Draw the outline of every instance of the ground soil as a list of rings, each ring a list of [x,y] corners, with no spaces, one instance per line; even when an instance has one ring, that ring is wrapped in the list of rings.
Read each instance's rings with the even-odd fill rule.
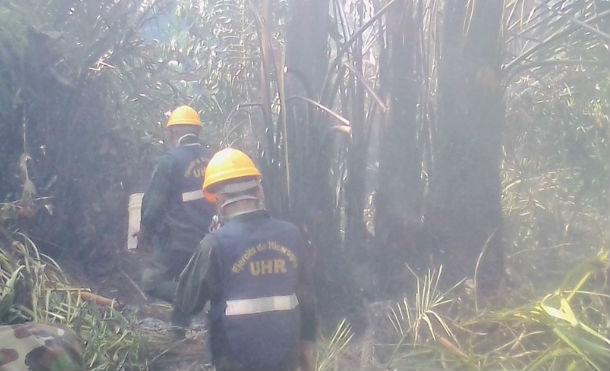
[[[67,259],[63,259],[60,263],[72,285],[89,288],[95,293],[102,296],[115,299],[122,305],[122,311],[135,313],[140,328],[145,335],[150,334],[155,338],[155,343],[150,345],[148,353],[145,357],[150,370],[176,370],[180,371],[195,370],[207,370],[206,365],[210,363],[210,357],[206,349],[206,331],[202,315],[194,319],[193,324],[186,333],[185,338],[177,339],[170,324],[171,304],[163,301],[148,297],[141,289],[138,284],[141,271],[148,263],[150,258],[146,254],[126,252],[117,253],[112,259],[114,264],[104,264],[104,268],[86,272],[79,261]]]

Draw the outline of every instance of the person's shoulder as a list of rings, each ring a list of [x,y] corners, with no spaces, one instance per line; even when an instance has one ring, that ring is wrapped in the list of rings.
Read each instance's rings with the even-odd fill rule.
[[[239,232],[237,228],[236,229],[235,223],[231,223],[230,221],[224,224],[219,228],[205,235],[217,242],[221,241]]]
[[[216,232],[213,232],[206,234],[202,240],[200,241],[199,246],[198,248],[200,252],[208,252],[211,250],[215,249],[218,245],[218,236],[214,233]]]
[[[175,162],[176,164],[176,159],[168,152],[165,153],[158,158],[157,163],[155,169],[155,174],[170,174],[173,170]]]
[[[234,220],[229,220],[216,230],[208,234],[216,241],[217,245],[221,246],[225,246],[233,244],[236,241],[243,239],[244,234],[247,230],[247,227],[242,223],[238,222]]]
[[[300,230],[297,225],[289,221],[282,219],[274,217],[269,217],[269,223],[274,225],[276,228],[295,233],[300,233]]]
[[[171,165],[175,163],[177,159],[178,153],[176,150],[178,148],[172,148],[170,149],[160,156],[158,161],[159,165],[163,164],[167,165]]]
[[[169,155],[175,158],[189,157],[197,157],[210,158],[213,154],[210,148],[206,146],[201,143],[197,142],[198,143],[192,143],[172,148],[168,152]]]
[[[176,146],[178,147],[173,147],[168,150],[165,154],[164,156],[171,158],[175,158],[184,152],[185,152],[185,148],[182,146]]]

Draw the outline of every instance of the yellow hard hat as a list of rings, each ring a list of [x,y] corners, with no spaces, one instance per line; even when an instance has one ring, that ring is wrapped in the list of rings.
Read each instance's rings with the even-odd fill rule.
[[[203,189],[205,193],[209,193],[210,187],[229,181],[247,178],[261,179],[262,175],[255,165],[251,158],[241,151],[231,148],[226,148],[216,153],[209,162],[206,168]]]
[[[176,108],[171,114],[167,123],[167,127],[178,125],[186,125],[197,126],[201,127],[202,123],[198,114],[194,109],[189,106],[184,105]]]

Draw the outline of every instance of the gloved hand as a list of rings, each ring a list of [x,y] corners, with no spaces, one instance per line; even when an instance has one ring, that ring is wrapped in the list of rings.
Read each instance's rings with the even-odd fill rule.
[[[315,369],[314,351],[315,343],[310,341],[301,341],[298,348],[298,355],[299,371],[314,371]]]

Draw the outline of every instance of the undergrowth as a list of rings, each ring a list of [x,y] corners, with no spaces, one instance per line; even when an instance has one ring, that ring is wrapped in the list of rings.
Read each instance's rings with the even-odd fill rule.
[[[610,370],[610,299],[607,282],[609,265],[608,250],[603,250],[594,259],[575,265],[557,289],[535,300],[525,301],[516,293],[504,295],[502,308],[493,308],[491,303],[482,309],[477,307],[472,292],[468,293],[465,281],[444,292],[439,286],[442,269],[430,271],[422,277],[416,277],[417,289],[413,298],[406,298],[400,302],[386,305],[386,324],[374,328],[374,337],[355,340],[349,324],[342,320],[331,335],[320,342],[317,370],[559,370]],[[388,338],[394,341],[385,342]]]
[[[37,247],[26,235],[18,233],[7,235],[5,228],[0,236],[0,324],[13,324],[33,321],[46,324],[67,326],[75,331],[82,341],[85,362],[88,369],[95,370],[115,370],[124,369],[133,370],[146,369],[146,363],[143,357],[146,342],[141,332],[136,327],[135,317],[118,312],[113,303],[107,308],[87,301],[82,297],[90,290],[71,286],[59,266],[53,259],[39,251]],[[3,208],[4,214],[8,210]]]
[[[318,346],[316,371],[348,370],[610,370],[610,296],[608,290],[609,253],[602,249],[595,258],[574,265],[554,291],[532,300],[517,292],[503,293],[502,297],[482,305],[472,282],[462,281],[447,289],[441,287],[442,266],[420,277],[412,272],[416,285],[416,292],[396,303],[388,303],[385,307],[383,324],[370,324],[369,336],[356,337],[349,323],[344,320],[327,336],[321,336]],[[68,326],[80,336],[84,349],[84,358],[88,368],[95,370],[142,370],[150,368],[149,345],[162,341],[160,335],[140,331],[135,317],[118,311],[114,302],[107,306],[100,306],[83,299],[88,289],[71,286],[60,267],[53,259],[39,251],[36,245],[26,235],[16,232],[8,233],[3,223],[0,238],[0,323],[7,324],[31,321]],[[2,208],[4,221],[7,210]]]

